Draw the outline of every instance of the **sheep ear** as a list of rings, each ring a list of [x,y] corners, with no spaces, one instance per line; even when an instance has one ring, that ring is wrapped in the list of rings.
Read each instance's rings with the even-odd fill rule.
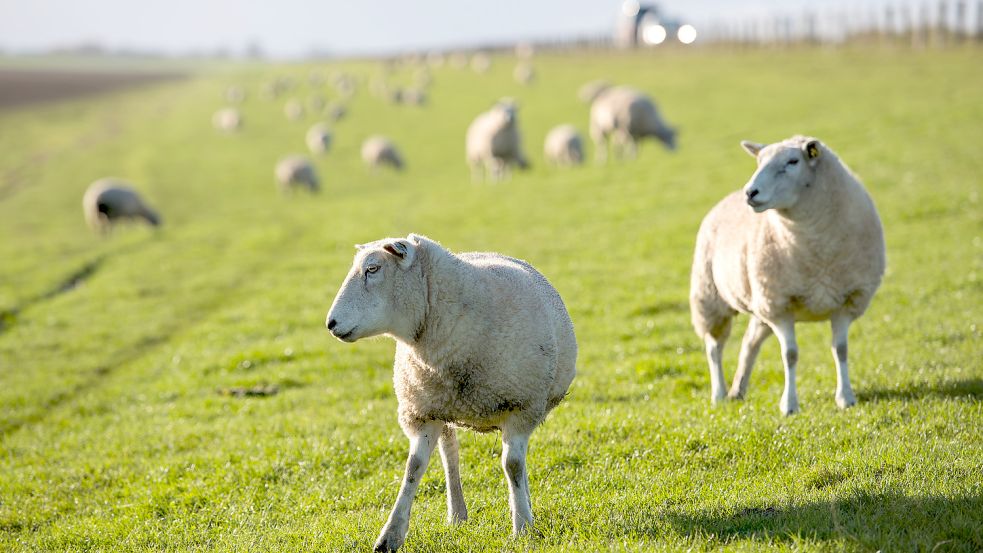
[[[740,144],[743,149],[753,157],[757,158],[758,153],[764,148],[763,144],[753,142],[745,140],[742,140]]]
[[[400,268],[406,269],[413,263],[415,256],[416,244],[407,239],[399,239],[388,242],[383,245],[384,250],[395,257]]]
[[[815,166],[821,154],[820,142],[817,140],[811,140],[803,146],[804,154],[810,166]]]
[[[354,248],[357,250],[361,250],[365,248],[366,247],[365,244],[354,244]]]

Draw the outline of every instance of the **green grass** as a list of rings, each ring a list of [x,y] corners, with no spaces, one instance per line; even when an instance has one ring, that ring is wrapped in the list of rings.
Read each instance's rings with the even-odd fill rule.
[[[528,89],[511,81],[513,60],[498,57],[489,75],[439,68],[426,109],[385,105],[362,89],[336,130],[334,150],[316,163],[325,182],[321,196],[280,197],[273,184],[272,165],[281,154],[303,151],[306,123],[287,123],[280,102],[265,102],[255,93],[260,83],[278,73],[305,77],[309,67],[287,66],[234,70],[146,89],[0,114],[0,176],[16,185],[0,203],[0,550],[369,550],[399,488],[407,447],[396,420],[391,381],[392,341],[340,344],[323,329],[323,317],[351,262],[352,244],[387,236],[424,232],[455,251],[492,250],[527,259],[551,279],[569,305],[582,351],[570,397],[532,437],[529,467],[538,535],[512,539],[498,436],[462,433],[462,473],[471,519],[459,528],[446,526],[440,461],[433,460],[414,505],[406,551],[627,550],[977,551],[983,549],[983,154],[982,51],[807,51],[720,53],[703,50],[662,55],[541,55],[536,60],[539,81]],[[839,412],[832,401],[835,378],[826,325],[799,325],[799,416],[781,417],[777,408],[783,379],[776,341],[764,346],[747,401],[711,408],[703,348],[689,326],[687,275],[699,220],[720,197],[742,185],[754,168],[738,140],[775,141],[796,133],[819,135],[860,174],[878,205],[886,232],[889,266],[882,288],[851,334],[851,369],[859,406]],[[586,132],[587,109],[575,97],[579,84],[599,76],[634,85],[655,94],[667,118],[682,129],[675,155],[647,142],[635,162],[552,171],[541,160],[541,142],[552,125],[570,121]],[[504,94],[516,97],[533,169],[499,185],[471,186],[463,154],[463,132],[473,116]],[[166,219],[161,233],[133,226],[102,240],[85,229],[79,200],[86,185],[105,174],[135,181]],[[405,150],[409,172],[370,174],[357,159],[361,140],[372,133],[388,134]],[[249,86],[243,134],[223,137],[209,127],[225,86],[235,81]],[[219,395],[217,388],[278,384],[277,396],[245,399]],[[726,374],[735,370],[739,332],[726,350]],[[345,67],[368,78],[380,69],[367,62]]]

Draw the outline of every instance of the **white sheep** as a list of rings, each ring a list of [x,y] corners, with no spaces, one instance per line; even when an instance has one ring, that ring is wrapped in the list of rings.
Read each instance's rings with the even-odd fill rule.
[[[237,108],[231,107],[227,107],[219,110],[214,113],[212,119],[212,124],[217,130],[228,133],[236,132],[242,128],[243,120],[240,112]]]
[[[473,71],[479,74],[485,74],[490,70],[492,63],[491,57],[486,52],[477,52],[472,56],[470,64]]]
[[[307,105],[311,113],[320,113],[325,107],[325,100],[323,96],[319,94],[313,94],[307,98]]]
[[[472,180],[476,180],[483,173],[491,176],[493,180],[497,180],[508,174],[509,167],[514,165],[527,170],[529,163],[522,149],[521,136],[518,126],[516,103],[507,98],[499,101],[489,110],[479,115],[469,126],[466,133],[466,159],[471,169]]]
[[[593,80],[582,85],[578,90],[578,98],[586,104],[591,104],[596,99],[598,95],[612,86],[607,80]]]
[[[481,432],[501,430],[503,447],[501,460],[508,485],[514,533],[522,532],[533,524],[526,461],[529,435],[565,397],[576,372],[577,345],[572,322],[559,293],[527,262],[493,253],[454,254],[428,238],[412,234],[402,239],[386,239],[359,246],[351,269],[325,319],[332,334],[346,343],[381,334],[395,339],[394,386],[398,402],[398,422],[411,443],[403,482],[391,513],[375,545],[375,551],[395,551],[407,534],[411,503],[438,442],[446,476],[448,517],[451,523],[466,520],[467,514],[460,478],[456,429],[464,427]]]
[[[752,315],[742,343],[737,372],[729,393],[730,399],[744,398],[753,365],[762,342],[773,332],[780,342],[785,370],[785,384],[780,404],[781,413],[790,414],[798,410],[795,374],[798,355],[794,326],[797,321],[831,321],[832,347],[837,371],[836,402],[841,409],[855,404],[847,368],[847,336],[850,323],[864,313],[879,285],[885,268],[885,247],[881,225],[875,206],[860,182],[829,148],[814,138],[797,136],[769,146],[743,141],[742,147],[757,159],[757,169],[742,190],[734,192],[718,203],[703,221],[698,234],[691,279],[690,305],[694,329],[705,342],[710,371],[713,402],[724,399],[725,387],[721,358],[733,316],[739,312]]]
[[[84,194],[82,204],[85,218],[89,226],[94,230],[106,234],[114,224],[122,220],[131,220],[136,219],[143,220],[155,227],[160,225],[162,221],[157,212],[149,207],[132,186],[121,180],[114,178],[103,178],[94,182],[89,186]]]
[[[385,137],[376,135],[370,137],[363,142],[361,151],[361,155],[363,162],[373,169],[385,166],[393,167],[393,169],[400,170],[404,168],[405,164],[402,157],[393,142]]]
[[[332,134],[325,124],[321,123],[317,123],[308,130],[305,137],[306,143],[312,154],[316,155],[326,153],[330,148],[332,140]]]
[[[523,62],[518,64],[517,64],[513,72],[513,76],[516,82],[526,86],[530,85],[534,82],[536,75],[534,67],[529,62]]]
[[[242,86],[236,85],[230,85],[226,90],[224,95],[227,102],[232,103],[242,103],[246,98],[246,91]]]
[[[544,145],[544,156],[547,161],[557,166],[571,166],[581,164],[584,160],[583,142],[580,134],[573,125],[565,124],[553,128],[546,137]]]
[[[320,184],[315,168],[309,159],[301,155],[289,155],[280,159],[275,166],[274,174],[281,191],[288,192],[297,187],[302,186],[307,188],[312,192],[318,192]]]
[[[305,113],[304,106],[299,100],[291,99],[286,102],[284,106],[284,113],[289,120],[293,121],[297,121],[303,118]]]
[[[590,112],[590,133],[596,147],[596,155],[599,162],[607,158],[608,141],[612,138],[619,154],[633,157],[636,150],[636,142],[646,137],[653,137],[659,140],[670,150],[676,149],[676,131],[663,121],[653,101],[647,95],[628,87],[618,86],[602,90],[593,101]]]
[[[427,103],[427,95],[424,89],[420,87],[410,87],[402,90],[402,102],[408,105],[421,106],[425,106]]]
[[[333,102],[325,108],[325,114],[330,121],[335,122],[339,121],[344,118],[347,113],[347,108],[343,103]]]

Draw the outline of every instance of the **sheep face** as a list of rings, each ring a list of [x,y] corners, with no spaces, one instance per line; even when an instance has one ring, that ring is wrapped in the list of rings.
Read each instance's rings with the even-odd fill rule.
[[[758,213],[771,209],[781,210],[790,208],[796,204],[814,180],[815,168],[820,156],[820,146],[818,141],[811,140],[801,144],[778,143],[767,146],[742,140],[741,146],[757,160],[757,169],[743,188],[747,204]]]
[[[346,342],[354,342],[360,339],[384,334],[410,341],[415,334],[424,309],[425,295],[419,265],[414,266],[417,244],[413,239],[386,239],[358,246],[353,265],[331,307],[326,318],[326,326],[335,337]]]

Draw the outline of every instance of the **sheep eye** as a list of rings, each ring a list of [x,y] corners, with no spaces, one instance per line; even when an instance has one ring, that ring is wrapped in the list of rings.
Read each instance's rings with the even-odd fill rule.
[[[366,268],[366,273],[369,274],[373,274],[379,271],[379,266],[375,265]]]
[[[797,159],[792,159],[787,162],[788,165],[795,165],[800,161]]]

